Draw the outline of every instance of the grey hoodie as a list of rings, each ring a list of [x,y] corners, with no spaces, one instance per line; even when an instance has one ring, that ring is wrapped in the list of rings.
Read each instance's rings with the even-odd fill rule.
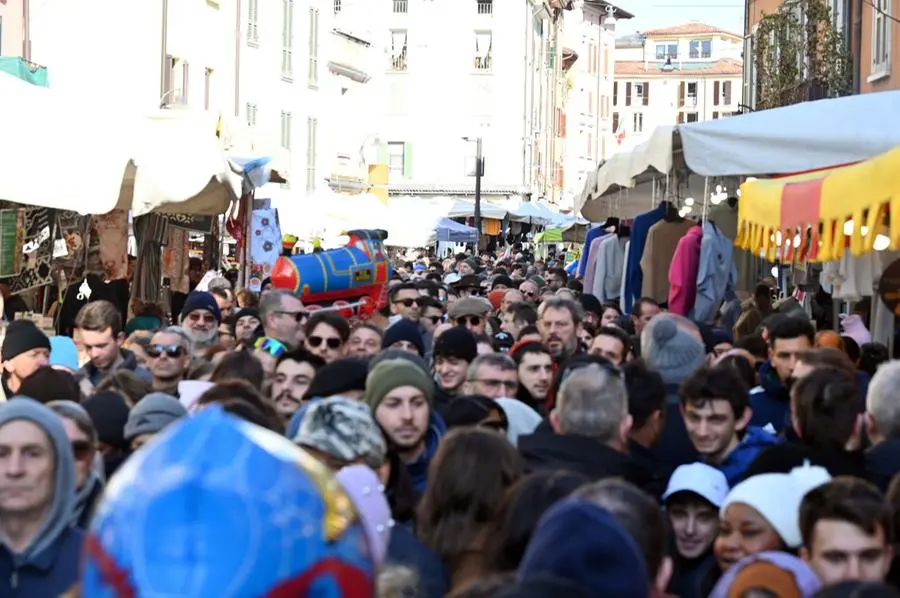
[[[21,420],[32,422],[42,429],[48,436],[54,449],[56,462],[53,500],[48,515],[30,545],[21,553],[14,555],[15,565],[19,567],[28,564],[54,543],[69,525],[75,501],[76,472],[71,446],[61,419],[51,410],[37,401],[23,397],[15,397],[0,406],[0,427],[12,421]]]

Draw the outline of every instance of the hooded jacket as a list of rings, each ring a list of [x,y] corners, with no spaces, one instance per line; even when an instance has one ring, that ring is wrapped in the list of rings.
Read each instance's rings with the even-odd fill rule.
[[[75,499],[76,476],[74,459],[66,432],[59,417],[48,408],[33,400],[23,397],[17,397],[0,407],[0,428],[11,421],[22,420],[32,422],[43,430],[49,439],[55,454],[55,466],[52,503],[44,521],[26,549],[20,553],[14,553],[5,545],[0,542],[0,596],[7,598],[29,598],[58,596],[66,592],[77,580],[82,533],[70,526],[70,522]]]
[[[93,393],[93,389],[107,376],[118,370],[125,370],[133,372],[140,378],[148,381],[152,381],[152,376],[149,371],[139,365],[135,356],[132,352],[124,349],[120,349],[121,360],[116,364],[112,366],[111,370],[105,374],[99,371],[90,361],[81,368],[76,375],[83,392],[88,396]]]
[[[446,426],[441,416],[436,412],[432,412],[428,429],[425,439],[425,450],[416,461],[407,464],[407,470],[410,476],[415,491],[420,494],[424,493],[427,485],[427,479],[428,467],[438,448],[440,441],[446,432]]]
[[[870,481],[879,487],[882,492],[886,492],[893,477],[900,472],[900,438],[890,438],[882,442],[874,445],[865,452],[867,476]]]
[[[730,488],[742,480],[746,471],[764,449],[778,443],[778,438],[764,429],[752,426],[747,428],[743,437],[739,443],[734,449],[717,468],[726,476]]]
[[[761,427],[771,424],[776,433],[780,433],[783,428],[790,423],[790,392],[781,381],[776,371],[769,361],[765,361],[760,369],[759,373],[760,385],[749,392],[749,401],[753,414],[750,422],[750,426]]]

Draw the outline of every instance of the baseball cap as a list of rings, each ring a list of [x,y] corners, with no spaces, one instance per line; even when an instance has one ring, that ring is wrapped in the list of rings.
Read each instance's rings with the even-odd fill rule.
[[[685,492],[691,492],[700,496],[717,507],[721,507],[725,500],[729,490],[727,479],[721,471],[707,464],[698,462],[679,466],[672,474],[662,498],[665,502],[676,493]]]

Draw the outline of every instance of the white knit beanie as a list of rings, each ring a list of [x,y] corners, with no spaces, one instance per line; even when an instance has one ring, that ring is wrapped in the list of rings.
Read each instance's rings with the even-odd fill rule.
[[[803,497],[811,490],[830,481],[831,477],[823,467],[811,466],[807,460],[803,466],[794,468],[789,474],[770,473],[753,476],[736,485],[729,493],[720,509],[720,517],[723,518],[730,504],[738,503],[746,505],[754,509],[768,522],[789,548],[798,548],[803,544],[799,526],[799,510]]]

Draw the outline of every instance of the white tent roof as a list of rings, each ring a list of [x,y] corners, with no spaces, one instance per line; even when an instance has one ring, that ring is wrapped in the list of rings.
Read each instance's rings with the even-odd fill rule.
[[[163,110],[149,116],[132,115],[114,106],[97,104],[95,94],[69,95],[31,84],[0,71],[0,96],[3,100],[3,109],[0,113],[0,164],[4,165],[0,179],[0,199],[22,204],[72,210],[87,214],[104,214],[117,207],[133,209],[136,215],[158,210],[182,213],[221,214],[241,192],[241,170],[230,163],[215,133],[215,114]]]
[[[517,207],[510,209],[509,214],[510,221],[529,222],[533,224],[547,225],[560,215],[547,206],[538,202],[530,201],[528,202],[523,202]]]
[[[662,196],[654,196],[650,181],[658,180],[657,191],[665,189],[666,173],[676,172],[681,195],[697,195],[703,192],[703,177],[756,176],[802,172],[866,160],[900,145],[900,128],[886,124],[887,115],[900,115],[900,90],[808,102],[716,120],[673,126],[658,127],[647,140],[630,151],[614,155],[589,176],[577,207],[586,218],[597,222],[610,215],[628,217],[648,209]]]
[[[450,218],[465,217],[469,217],[474,215],[474,203],[467,200],[457,199],[453,203],[449,213],[445,215]],[[481,200],[481,215],[483,218],[502,219],[506,217],[508,210],[503,207]]]
[[[740,176],[796,173],[866,160],[900,145],[900,129],[893,120],[900,115],[900,91],[886,91],[803,103],[751,113],[730,118],[678,126],[685,162],[692,172],[705,176]]]

